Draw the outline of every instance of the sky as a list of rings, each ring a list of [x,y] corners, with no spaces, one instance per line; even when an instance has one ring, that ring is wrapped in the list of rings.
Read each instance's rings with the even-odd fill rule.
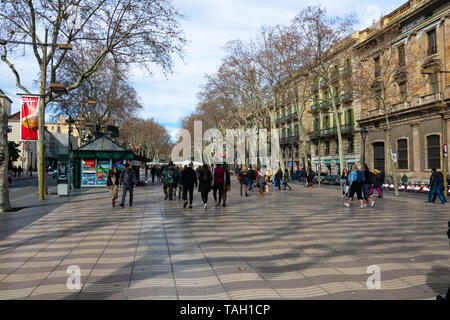
[[[296,15],[300,11],[310,5],[321,5],[325,7],[329,15],[336,16],[354,13],[359,21],[355,28],[360,30],[366,28],[375,20],[402,5],[407,0],[379,0],[375,1],[361,0],[305,0],[301,1],[297,0],[173,0],[174,6],[186,17],[180,21],[188,41],[184,61],[176,58],[173,73],[166,77],[157,71],[151,76],[138,69],[132,69],[132,83],[143,103],[144,108],[140,111],[140,116],[144,118],[153,118],[167,128],[174,139],[180,126],[180,119],[194,111],[197,103],[197,95],[204,81],[205,74],[211,74],[215,72],[225,54],[223,48],[228,41],[236,39],[247,40],[254,37],[261,25],[287,25]],[[17,112],[20,108],[20,101],[16,93],[21,91],[15,86],[15,78],[7,66],[0,61],[0,87],[14,102],[12,111]],[[33,89],[38,73],[34,56],[28,55],[12,61],[22,75],[22,83]]]

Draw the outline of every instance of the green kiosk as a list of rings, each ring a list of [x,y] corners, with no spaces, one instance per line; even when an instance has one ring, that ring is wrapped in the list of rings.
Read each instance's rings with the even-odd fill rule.
[[[118,144],[106,136],[103,136],[73,151],[73,183],[75,189],[85,188],[106,187],[108,175],[108,173],[115,164],[121,172],[124,169],[125,163],[129,163],[135,172],[138,179],[140,168],[144,167],[148,159],[140,156]]]

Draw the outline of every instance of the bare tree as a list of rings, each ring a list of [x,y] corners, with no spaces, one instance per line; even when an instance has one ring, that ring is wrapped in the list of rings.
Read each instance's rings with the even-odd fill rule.
[[[59,77],[58,71],[69,52],[57,50],[59,44],[73,44],[75,49],[79,46],[95,43],[100,49],[98,54],[89,66],[80,72],[74,82],[65,84],[68,91],[74,91],[88,78],[98,70],[103,60],[108,56],[113,56],[116,62],[126,64],[136,64],[150,72],[153,66],[160,66],[164,72],[170,72],[173,66],[172,59],[174,54],[181,55],[185,40],[178,22],[180,15],[169,0],[142,1],[138,0],[21,0],[5,0],[0,3],[0,32],[7,42],[3,46],[2,61],[10,68],[16,79],[16,86],[26,93],[31,93],[21,81],[21,75],[10,58],[20,53],[19,48],[14,42],[26,40],[31,43],[33,54],[40,72],[38,93],[44,96],[47,82],[55,83]],[[39,144],[40,153],[39,157],[40,199],[43,199],[43,142]],[[72,28],[68,20],[73,18],[70,12],[74,5],[78,14],[78,20]],[[51,95],[41,100],[40,109],[45,111],[45,105],[59,96]],[[48,30],[50,36],[49,51],[45,45],[46,40],[42,30]],[[44,76],[49,65],[48,79]],[[41,113],[41,120],[45,116]]]
[[[419,93],[426,84],[428,80],[420,76],[421,62],[425,56],[416,43],[404,42],[396,43],[395,40],[400,31],[399,25],[392,25],[384,29],[375,31],[376,35],[367,44],[355,47],[360,67],[356,74],[353,88],[355,95],[359,97],[363,105],[372,106],[372,110],[365,110],[365,112],[373,112],[384,117],[388,139],[387,143],[389,160],[391,165],[391,173],[394,184],[395,195],[398,196],[398,182],[396,174],[396,165],[393,155],[393,148],[390,117],[395,113],[409,108],[412,98]],[[410,85],[406,85],[407,81]]]
[[[301,45],[305,51],[309,53],[312,64],[317,77],[321,79],[322,87],[326,88],[327,93],[326,97],[331,103],[334,116],[337,125],[338,147],[340,166],[340,175],[343,171],[343,146],[342,139],[340,118],[338,113],[337,104],[333,92],[332,83],[335,70],[335,65],[339,64],[338,57],[339,52],[349,46],[352,40],[349,36],[352,31],[355,20],[353,16],[335,17],[328,17],[326,11],[323,7],[318,6],[316,7],[309,7],[300,12],[294,20],[294,26],[298,31],[301,36]]]

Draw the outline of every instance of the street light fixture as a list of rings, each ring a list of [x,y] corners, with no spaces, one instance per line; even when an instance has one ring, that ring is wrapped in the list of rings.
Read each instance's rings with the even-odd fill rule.
[[[360,132],[362,136],[362,164],[366,163],[365,162],[365,154],[366,138],[368,131],[364,126],[360,131]]]

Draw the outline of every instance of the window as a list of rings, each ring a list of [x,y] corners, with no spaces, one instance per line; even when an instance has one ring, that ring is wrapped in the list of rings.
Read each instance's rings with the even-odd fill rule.
[[[319,118],[316,118],[314,122],[314,129],[315,131],[319,131],[320,129],[320,125]]]
[[[324,117],[324,129],[329,129],[329,117],[328,115]]]
[[[427,32],[428,40],[428,55],[432,55],[437,53],[437,49],[436,34],[436,29],[434,29]]]
[[[280,111],[278,111],[277,114],[277,119],[280,119]]]
[[[330,153],[330,141],[326,141],[325,144],[325,155],[329,155]]]
[[[381,70],[380,67],[380,58],[379,56],[374,58],[374,66],[375,70],[374,71],[375,73],[375,77],[379,77],[380,75]]]
[[[431,94],[437,93],[438,89],[438,75],[436,74],[431,74],[430,77],[430,82]]]
[[[282,131],[282,139],[286,138],[285,137],[286,132],[285,134],[285,128],[283,128]]]
[[[335,143],[335,148],[336,146],[335,150],[335,154],[339,154],[339,142],[336,138]]]
[[[353,137],[349,137],[348,140],[348,153],[350,153],[350,154],[354,152],[354,141]]]
[[[58,125],[57,129],[57,133],[61,133],[61,129]]]
[[[288,127],[287,132],[289,139],[291,136],[291,127]]]
[[[404,66],[405,64],[405,46],[404,44],[400,44],[402,45],[398,46],[398,62],[399,66]]]
[[[294,129],[294,136],[298,136],[298,129],[299,129],[297,124],[296,126],[295,124]]]
[[[408,169],[408,150],[407,139],[401,139],[397,141],[398,161],[398,169]]]
[[[282,118],[286,117],[285,116],[285,111],[283,108],[282,113]]]
[[[407,94],[406,82],[404,82],[399,84],[400,97],[402,102],[404,102],[406,100]]]
[[[428,164],[428,169],[435,168],[440,169],[440,136],[438,135],[432,135],[427,137],[427,142]]]
[[[350,109],[346,110],[346,125],[349,125],[354,123],[353,109]]]
[[[315,144],[315,155],[318,156],[319,154],[319,145],[317,141]]]

